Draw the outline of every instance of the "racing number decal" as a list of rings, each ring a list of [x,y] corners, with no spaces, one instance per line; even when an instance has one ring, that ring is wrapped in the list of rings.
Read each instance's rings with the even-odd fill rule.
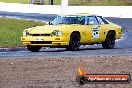
[[[94,27],[96,28],[92,28],[92,38],[95,39],[99,38],[99,31],[98,27]]]

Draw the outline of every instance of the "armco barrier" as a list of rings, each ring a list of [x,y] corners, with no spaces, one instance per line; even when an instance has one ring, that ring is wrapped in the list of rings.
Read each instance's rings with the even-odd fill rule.
[[[99,15],[106,17],[113,17],[128,18],[132,18],[132,11],[131,13],[132,6],[68,6],[67,11],[68,14],[75,13],[91,13]],[[61,6],[59,5],[38,5],[26,4],[10,3],[4,3],[0,2],[0,11],[14,12],[25,13],[33,13],[48,14],[60,14],[61,12]]]

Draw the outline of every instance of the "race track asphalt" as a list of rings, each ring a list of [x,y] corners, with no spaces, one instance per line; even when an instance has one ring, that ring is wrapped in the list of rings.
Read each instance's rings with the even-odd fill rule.
[[[63,48],[48,48],[48,47],[41,49],[41,51],[40,52],[36,52],[32,53],[32,52],[26,50],[26,48],[16,50],[10,49],[3,51],[5,50],[0,50],[0,58],[22,58],[20,57],[26,58],[35,57],[33,58],[42,57],[72,57],[89,56],[125,56],[131,56],[132,54],[132,22],[132,18],[106,18],[109,20],[117,24],[122,26],[124,30],[123,33],[123,38],[119,40],[117,40],[116,45],[114,49],[104,49],[100,46],[102,45],[95,45],[85,46],[81,46],[79,51],[67,51]],[[50,21],[57,15],[52,15],[46,14],[48,15],[36,14],[22,14],[20,13],[16,15],[12,13],[2,12],[0,12],[0,16],[3,17],[8,17],[26,19],[41,21]]]

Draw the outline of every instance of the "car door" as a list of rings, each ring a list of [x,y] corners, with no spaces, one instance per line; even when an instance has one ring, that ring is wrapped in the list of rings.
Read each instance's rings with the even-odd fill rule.
[[[109,24],[106,20],[101,17],[103,16],[96,16],[98,22],[99,34],[99,42],[101,42],[105,41],[106,37],[107,33],[106,35],[107,31],[108,25]]]
[[[100,32],[99,34],[100,30],[100,26],[97,24],[99,24],[97,20],[96,16],[88,16],[86,23],[89,28],[89,29],[91,32],[91,37],[90,35],[91,39],[91,43],[94,43],[99,42]]]

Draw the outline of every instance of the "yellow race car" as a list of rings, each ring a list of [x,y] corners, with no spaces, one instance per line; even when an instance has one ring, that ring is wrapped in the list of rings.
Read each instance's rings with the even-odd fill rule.
[[[121,38],[122,36],[122,27],[110,22],[101,16],[93,15],[86,13],[78,13],[80,14],[75,14],[63,16],[59,16],[57,17],[51,22],[47,25],[42,26],[38,26],[31,28],[25,29],[23,33],[23,37],[21,37],[21,39],[22,43],[26,46],[29,51],[36,52],[40,50],[43,47],[62,48],[66,48],[66,50],[79,50],[80,45],[85,45],[102,44],[102,45],[103,48],[110,49],[114,48],[115,44],[115,40]]]

